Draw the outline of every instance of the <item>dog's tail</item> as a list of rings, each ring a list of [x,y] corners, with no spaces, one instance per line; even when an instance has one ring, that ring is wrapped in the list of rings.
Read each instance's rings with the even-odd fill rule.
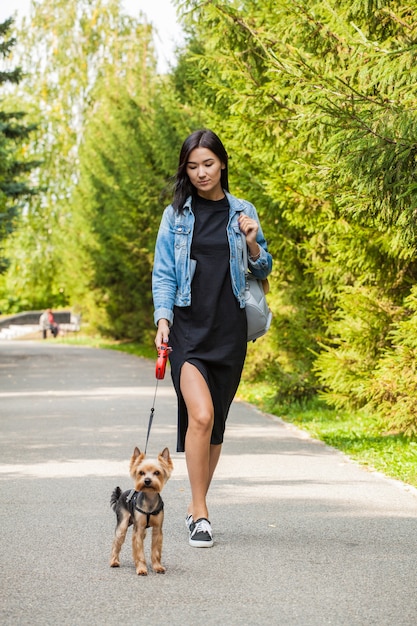
[[[111,496],[110,502],[110,506],[111,506],[114,511],[119,498],[122,493],[122,491],[120,487],[118,485],[114,490]]]

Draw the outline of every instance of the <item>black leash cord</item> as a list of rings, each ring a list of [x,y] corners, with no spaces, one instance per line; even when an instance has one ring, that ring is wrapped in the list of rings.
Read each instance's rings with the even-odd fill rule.
[[[146,439],[145,450],[145,455],[146,453],[151,429],[154,415],[155,406],[157,389],[158,387],[158,380],[157,378],[156,384],[153,402],[149,418],[147,435]]]

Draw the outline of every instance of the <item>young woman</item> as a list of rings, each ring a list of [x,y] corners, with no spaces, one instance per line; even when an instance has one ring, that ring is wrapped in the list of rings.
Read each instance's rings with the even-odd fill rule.
[[[228,190],[228,156],[220,139],[211,130],[199,130],[189,135],[181,148],[172,204],[165,209],[156,242],[153,275],[154,320],[157,327],[155,342],[157,348],[165,341],[173,349],[170,353],[171,375],[178,399],[178,429],[177,452],[185,451],[186,461],[191,490],[191,499],[186,518],[190,545],[196,547],[212,547],[213,539],[206,499],[209,487],[220,456],[227,416],[239,384],[247,347],[247,327],[244,295],[245,281],[242,249],[246,239],[250,271],[258,278],[266,278],[271,271],[272,263],[254,205],[231,195]]]

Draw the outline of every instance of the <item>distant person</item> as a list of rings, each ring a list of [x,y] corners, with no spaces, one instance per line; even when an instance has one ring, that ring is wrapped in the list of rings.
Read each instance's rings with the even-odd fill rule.
[[[55,321],[53,313],[51,309],[48,309],[48,317],[51,333],[52,334],[54,338],[58,335],[59,330],[59,326],[58,325]]]
[[[54,338],[58,335],[59,330],[59,326],[55,321],[53,313],[50,308],[45,310],[40,317],[39,322],[40,327],[42,331],[43,339],[47,339],[47,332],[49,329]]]

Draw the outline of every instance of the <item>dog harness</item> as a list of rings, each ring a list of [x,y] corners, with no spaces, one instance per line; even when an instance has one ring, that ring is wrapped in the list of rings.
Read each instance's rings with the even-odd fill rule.
[[[126,504],[127,504],[132,516],[134,509],[143,514],[146,515],[147,520],[146,523],[146,528],[150,528],[150,515],[157,515],[163,510],[164,506],[163,500],[158,493],[158,503],[157,508],[150,512],[144,510],[140,508],[141,502],[143,499],[144,494],[142,492],[138,492],[132,489],[126,498]]]

